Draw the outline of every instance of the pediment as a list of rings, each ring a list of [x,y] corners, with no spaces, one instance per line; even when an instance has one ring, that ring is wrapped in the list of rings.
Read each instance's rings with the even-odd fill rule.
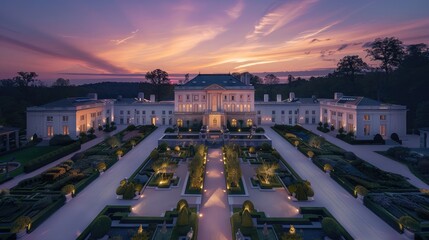
[[[217,84],[212,84],[208,86],[204,89],[209,90],[224,90],[226,89],[221,86]]]

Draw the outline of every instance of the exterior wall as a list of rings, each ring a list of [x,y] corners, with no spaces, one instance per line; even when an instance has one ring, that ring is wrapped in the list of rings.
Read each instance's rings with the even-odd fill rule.
[[[63,134],[63,128],[67,127],[71,138],[76,139],[79,133],[76,129],[76,112],[72,110],[67,111],[63,111],[59,110],[55,111],[51,110],[51,111],[45,110],[47,111],[37,111],[27,112],[27,139],[30,139],[35,133],[39,137],[44,139],[48,139],[52,137],[48,135],[48,128],[52,126],[52,135],[59,134]],[[48,117],[52,117],[52,121],[48,121]],[[63,121],[63,117],[66,117],[67,121]]]
[[[320,108],[318,103],[312,104],[304,104],[296,102],[288,103],[290,102],[256,102],[255,105],[257,120],[255,123],[258,125],[265,125],[284,124],[288,125],[305,124],[316,124],[319,122],[320,114]]]
[[[429,128],[428,130],[424,129],[421,129],[420,132],[420,148],[429,148]]]
[[[44,139],[48,139],[57,134],[69,135],[73,139],[77,139],[80,132],[87,132],[92,126],[95,129],[105,124],[107,117],[109,121],[113,121],[113,104],[107,100],[103,103],[97,103],[74,107],[57,107],[53,108],[33,107],[27,109],[27,139],[29,139],[35,134]]]
[[[156,125],[174,125],[174,111],[173,113],[174,106],[173,102],[163,102],[145,103],[138,102],[134,103],[115,103],[114,111],[115,119],[115,123],[121,125],[127,124],[128,125],[132,124],[137,125],[149,125],[154,123]]]
[[[321,107],[320,121],[324,123],[326,122],[337,130],[341,127],[343,127],[345,131],[349,132],[352,128],[356,138],[356,139],[365,140],[372,140],[376,134],[382,135],[384,139],[389,139],[392,133],[396,133],[400,136],[406,136],[406,110],[404,106],[393,105],[369,106],[359,106],[343,104],[336,105],[335,103],[329,102],[321,102]]]

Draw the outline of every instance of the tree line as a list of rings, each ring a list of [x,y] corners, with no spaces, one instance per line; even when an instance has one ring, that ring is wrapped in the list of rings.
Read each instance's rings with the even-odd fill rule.
[[[371,67],[357,55],[346,56],[339,60],[335,71],[325,76],[311,78],[307,80],[289,75],[286,83],[280,83],[280,79],[275,74],[269,73],[263,78],[247,72],[243,73],[231,73],[238,78],[247,73],[251,84],[255,86],[255,100],[262,100],[264,94],[270,94],[270,100],[275,100],[276,94],[281,94],[283,99],[287,98],[289,92],[294,92],[299,97],[310,97],[314,95],[319,98],[332,98],[334,92],[342,92],[346,95],[355,96],[364,96],[389,103],[406,105],[409,110],[407,114],[407,125],[409,129],[428,127],[429,111],[428,83],[429,75],[429,53],[428,46],[423,43],[405,46],[399,39],[392,37],[375,39],[365,51],[368,57],[372,60],[380,64],[376,67]],[[18,72],[16,77],[0,80],[0,125],[8,125],[26,128],[25,111],[27,107],[39,105],[67,97],[83,96],[91,92],[97,92],[100,98],[115,98],[119,95],[126,97],[136,97],[138,92],[144,92],[146,97],[154,93],[158,100],[174,100],[174,85],[171,85],[168,73],[160,69],[146,72],[145,79],[142,83],[99,83],[76,86],[70,84],[70,80],[62,78],[57,79],[51,86],[47,86],[37,79],[38,75],[34,72]],[[190,79],[187,73],[181,83],[185,83]]]

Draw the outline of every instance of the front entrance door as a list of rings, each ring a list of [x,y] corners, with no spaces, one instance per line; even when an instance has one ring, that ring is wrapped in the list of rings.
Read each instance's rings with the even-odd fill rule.
[[[220,130],[221,128],[221,115],[216,115],[213,114],[209,115],[209,129],[212,130]]]

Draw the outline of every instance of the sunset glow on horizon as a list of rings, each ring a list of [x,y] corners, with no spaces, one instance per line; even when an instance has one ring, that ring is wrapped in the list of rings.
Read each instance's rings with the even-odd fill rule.
[[[331,68],[335,68],[338,61],[346,55],[358,55],[371,65],[378,64],[370,61],[363,50],[377,37],[397,37],[406,44],[429,43],[429,0],[406,1],[376,0],[348,1],[295,0],[275,1],[247,1],[243,0],[203,1],[180,0],[176,1],[47,1],[19,1],[1,1],[0,7],[0,78],[14,76],[17,71],[32,71],[49,74],[62,73],[95,73],[128,74],[142,73],[159,68],[171,73],[199,73],[299,71]]]

